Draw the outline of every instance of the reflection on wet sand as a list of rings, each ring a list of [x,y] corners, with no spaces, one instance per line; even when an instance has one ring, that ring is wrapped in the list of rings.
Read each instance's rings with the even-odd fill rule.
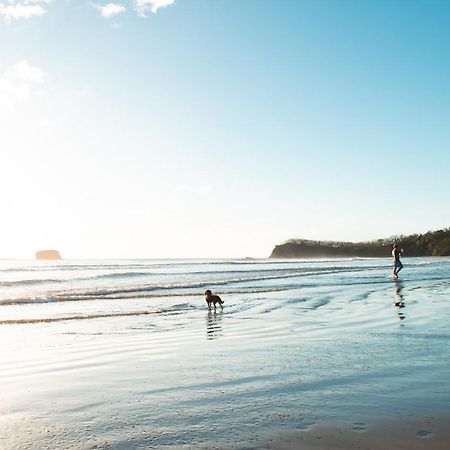
[[[400,319],[400,320],[404,320],[406,317],[401,308],[405,308],[403,289],[403,287],[402,282],[398,281],[395,282],[394,304],[398,309],[398,315]]]
[[[215,311],[217,310],[209,310],[207,317],[207,328],[206,326],[207,339],[210,340],[216,339],[222,336],[222,324],[221,324],[223,316],[223,310]]]

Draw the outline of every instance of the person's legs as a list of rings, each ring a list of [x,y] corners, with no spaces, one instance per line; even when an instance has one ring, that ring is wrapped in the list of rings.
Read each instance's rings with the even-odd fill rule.
[[[399,261],[397,261],[394,265],[393,277],[396,279],[398,278],[398,274],[403,267],[402,263]]]

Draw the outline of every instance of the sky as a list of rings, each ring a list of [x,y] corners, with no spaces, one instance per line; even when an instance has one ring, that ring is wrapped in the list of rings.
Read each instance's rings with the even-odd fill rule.
[[[356,241],[423,232],[450,226],[450,124],[450,2],[441,0],[209,0],[0,0],[0,196],[1,206],[0,257],[33,258],[37,249],[56,248],[64,258],[197,258],[268,257],[275,245],[291,238]]]

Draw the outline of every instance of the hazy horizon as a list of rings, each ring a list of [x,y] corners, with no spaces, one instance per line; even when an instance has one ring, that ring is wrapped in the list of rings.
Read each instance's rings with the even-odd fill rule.
[[[106,258],[92,256],[90,257],[79,257],[75,258],[69,257],[64,257],[61,253],[60,249],[53,248],[53,249],[48,248],[46,249],[39,249],[39,251],[44,251],[55,250],[59,252],[62,260],[131,260],[135,259],[150,260],[191,260],[199,259],[197,260],[246,259],[266,259],[270,258],[270,254],[266,256],[252,257],[254,256],[239,256],[217,257],[213,256],[207,257],[197,256],[185,257],[181,256],[177,257],[160,257],[156,256],[148,257],[144,256],[139,258],[133,257],[114,257],[114,256]],[[376,238],[365,241],[339,241],[331,239],[329,240],[311,240],[325,243],[330,242],[351,243],[355,244],[362,243],[376,242],[380,240],[387,241],[391,239],[393,240],[403,237],[408,237],[405,235],[395,235],[382,238]],[[36,257],[18,257],[0,256],[0,260],[36,260]],[[296,239],[305,240],[309,240],[299,237],[293,237],[281,242],[275,243],[272,249],[276,246]],[[324,254],[323,256],[305,256],[299,259],[306,259],[329,258],[331,257]],[[348,258],[344,256],[336,256],[335,259]],[[441,230],[428,230],[427,232],[432,232],[439,231]],[[390,254],[386,254],[386,257],[391,258]],[[55,261],[55,259],[49,259],[46,261]],[[425,234],[426,232],[423,233],[413,233],[416,234]],[[380,258],[375,256],[372,258]]]
[[[0,258],[32,259],[37,249],[58,249],[64,259],[267,258],[275,245],[292,238],[357,242],[442,229],[450,225],[448,169],[449,165],[450,73],[450,4],[437,0],[367,0],[287,0],[279,3],[265,0],[138,0],[104,1],[0,0],[0,190],[2,198],[2,228],[0,234]]]

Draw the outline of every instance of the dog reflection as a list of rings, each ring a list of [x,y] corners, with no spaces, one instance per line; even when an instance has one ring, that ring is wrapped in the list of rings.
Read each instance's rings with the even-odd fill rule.
[[[209,310],[207,317],[207,325],[206,329],[207,337],[206,335],[207,340],[218,339],[222,334],[222,326],[221,321],[222,323],[223,314],[222,310],[218,311],[214,310]]]

